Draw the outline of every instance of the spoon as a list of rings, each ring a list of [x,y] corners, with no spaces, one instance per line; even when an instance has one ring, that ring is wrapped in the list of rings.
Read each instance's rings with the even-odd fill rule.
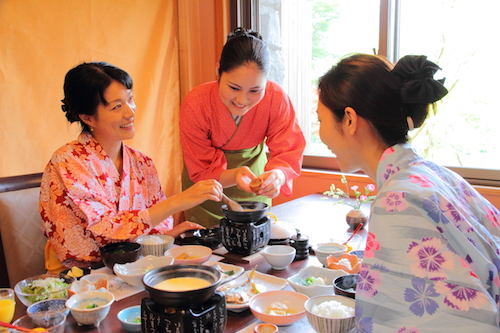
[[[233,200],[228,197],[223,192],[222,201],[227,204],[228,209],[232,211],[242,212],[244,211],[243,207],[240,204]]]
[[[363,226],[363,223],[360,223],[357,227],[353,232],[351,235],[342,245],[346,245],[354,236]]]

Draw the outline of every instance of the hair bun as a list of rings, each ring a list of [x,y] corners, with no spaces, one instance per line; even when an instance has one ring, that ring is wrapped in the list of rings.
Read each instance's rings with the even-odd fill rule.
[[[239,28],[235,28],[228,36],[228,40],[232,39],[232,38],[244,36],[248,37],[252,36],[261,40],[262,40],[262,36],[257,32],[253,31],[254,30],[244,28],[242,27],[237,27]]]
[[[433,77],[436,72],[441,69],[438,65],[426,59],[428,57],[421,55],[423,56],[406,56],[400,59],[392,71],[395,74],[404,82],[401,88],[401,96],[403,104],[427,104],[436,102],[445,96],[449,91],[443,86],[444,80],[435,80]]]

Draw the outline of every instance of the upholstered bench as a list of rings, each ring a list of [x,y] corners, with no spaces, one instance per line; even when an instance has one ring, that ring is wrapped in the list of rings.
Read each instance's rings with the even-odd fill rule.
[[[2,247],[0,251],[0,287],[14,286],[20,280],[33,275],[45,273],[44,260],[44,249],[47,238],[42,234],[41,227],[42,221],[38,209],[39,194],[40,190],[41,173],[26,175],[0,178],[0,234]]]

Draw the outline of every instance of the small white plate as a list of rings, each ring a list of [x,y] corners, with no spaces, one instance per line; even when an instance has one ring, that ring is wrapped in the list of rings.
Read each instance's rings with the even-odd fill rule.
[[[235,272],[231,275],[228,275],[222,274],[223,277],[221,283],[222,284],[226,283],[235,279],[239,277],[244,272],[244,268],[235,265],[223,263],[221,262],[212,261],[208,261],[204,263],[203,264],[203,265],[210,266],[215,266],[215,265],[219,266],[222,272],[233,271]]]
[[[258,290],[261,292],[281,290],[285,288],[288,284],[286,279],[281,278],[271,275],[260,273],[256,271],[254,275],[253,280],[256,285]],[[249,271],[247,271],[238,278],[228,283],[224,284],[225,287],[238,286],[244,284],[247,280]],[[248,301],[247,303],[239,304],[227,303],[226,307],[228,311],[239,312],[246,310],[249,306]]]

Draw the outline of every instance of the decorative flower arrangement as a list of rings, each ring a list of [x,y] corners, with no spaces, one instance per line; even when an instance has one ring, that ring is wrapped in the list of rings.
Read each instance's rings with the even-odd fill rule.
[[[337,204],[345,204],[350,205],[354,209],[359,210],[362,203],[369,203],[373,201],[376,196],[374,195],[369,196],[370,192],[375,191],[375,184],[369,184],[364,187],[364,194],[361,194],[361,191],[358,191],[359,186],[356,185],[351,187],[350,188],[354,193],[354,199],[352,199],[349,193],[349,188],[348,182],[344,174],[341,177],[341,182],[346,186],[346,192],[332,184],[331,183],[330,190],[324,192],[323,194],[331,197],[336,199],[340,198],[342,199],[334,203]]]

